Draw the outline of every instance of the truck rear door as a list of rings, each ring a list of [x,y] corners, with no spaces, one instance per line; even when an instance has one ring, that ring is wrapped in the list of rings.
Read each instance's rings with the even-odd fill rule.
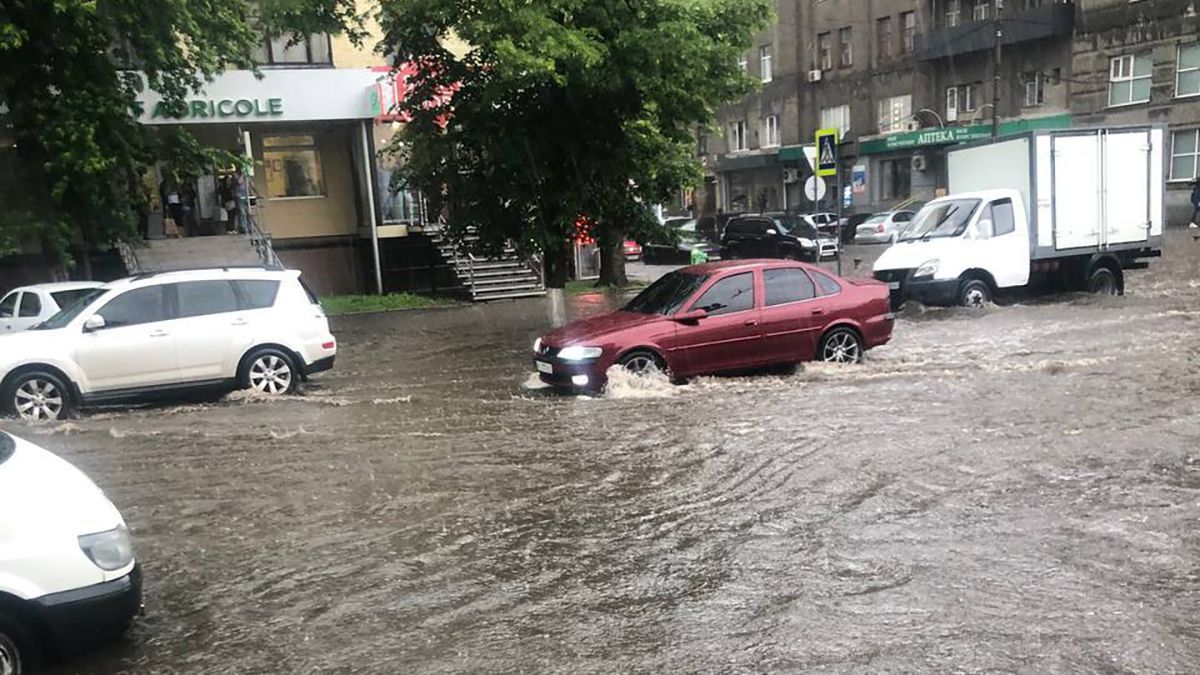
[[[1100,197],[1102,172],[1099,134],[1064,134],[1054,136],[1052,145],[1053,179],[1053,225],[1055,249],[1067,249],[1099,246],[1102,214]]]
[[[1151,225],[1151,144],[1150,129],[1105,132],[1103,139],[1103,163],[1105,167],[1103,209],[1105,227],[1102,244],[1112,245],[1147,241]]]

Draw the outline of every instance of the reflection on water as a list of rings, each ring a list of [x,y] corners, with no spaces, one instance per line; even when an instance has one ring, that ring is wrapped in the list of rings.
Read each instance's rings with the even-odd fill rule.
[[[338,366],[300,397],[281,400],[235,395],[215,404],[108,410],[36,431],[5,423],[76,462],[118,503],[135,534],[146,575],[147,613],[124,646],[71,665],[65,672],[384,672],[657,671],[705,672],[850,671],[1196,672],[1200,653],[1195,627],[1200,506],[1200,337],[1200,252],[1188,237],[1174,237],[1167,258],[1132,276],[1126,298],[1076,296],[972,310],[909,310],[898,323],[894,341],[852,368],[810,364],[793,373],[693,380],[688,386],[616,376],[609,395],[594,399],[555,395],[529,381],[529,345],[553,323],[554,309],[538,300],[340,320]],[[614,300],[595,294],[565,301],[571,317],[604,311]]]

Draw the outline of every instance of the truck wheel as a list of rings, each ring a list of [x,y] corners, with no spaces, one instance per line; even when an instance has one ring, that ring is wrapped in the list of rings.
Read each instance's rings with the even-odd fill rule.
[[[1116,276],[1108,267],[1100,267],[1093,270],[1088,278],[1087,285],[1088,292],[1101,295],[1117,295],[1119,287],[1117,281]]]
[[[975,308],[981,308],[992,301],[992,294],[990,286],[984,281],[977,279],[967,279],[961,286],[959,296],[959,304],[964,307]]]
[[[38,672],[42,662],[41,654],[37,650],[36,644],[28,632],[14,619],[5,614],[0,614],[0,674],[9,675],[26,675]]]

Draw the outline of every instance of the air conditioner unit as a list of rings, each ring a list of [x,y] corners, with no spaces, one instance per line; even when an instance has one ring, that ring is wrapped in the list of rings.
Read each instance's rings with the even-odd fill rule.
[[[823,75],[823,71],[819,69],[815,69],[808,72],[808,81],[812,83],[821,82]]]
[[[785,168],[783,174],[783,180],[785,184],[791,184],[798,183],[800,179],[800,173],[798,169],[792,168]]]
[[[922,153],[917,153],[912,156],[911,161],[911,170],[917,172],[924,172],[928,167],[928,159],[926,155]]]
[[[909,132],[913,132],[921,130],[921,123],[916,120],[908,120],[903,125],[905,130]]]

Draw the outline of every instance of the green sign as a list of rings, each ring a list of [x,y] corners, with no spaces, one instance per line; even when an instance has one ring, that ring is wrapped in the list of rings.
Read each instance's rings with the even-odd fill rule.
[[[838,140],[839,130],[835,128],[817,130],[815,138],[817,151],[817,165],[815,173],[820,177],[838,176]]]
[[[928,129],[906,133],[895,134],[879,138],[860,141],[860,154],[876,154],[919,147],[947,145],[989,139],[992,134],[992,124]],[[1071,127],[1072,117],[1068,114],[1038,118],[1014,120],[1000,123],[1000,136],[1009,136],[1036,130],[1051,130]]]
[[[283,115],[283,98],[272,98],[256,99],[225,99],[191,100],[185,102],[185,115],[172,115],[166,103],[162,100],[155,104],[151,118],[169,118],[173,119],[198,118],[248,118],[274,117]]]

